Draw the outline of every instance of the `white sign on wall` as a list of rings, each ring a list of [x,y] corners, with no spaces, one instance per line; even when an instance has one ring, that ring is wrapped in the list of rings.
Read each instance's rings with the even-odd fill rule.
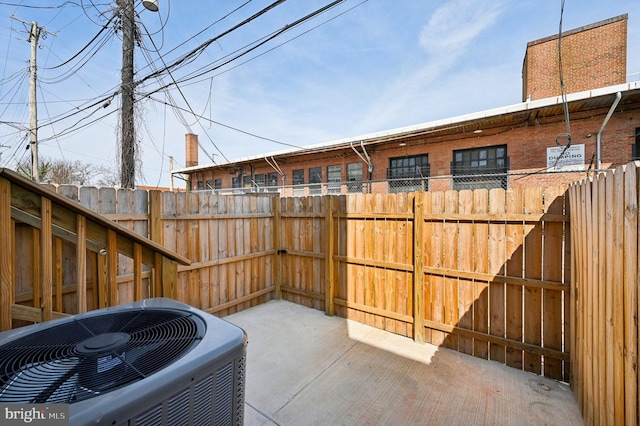
[[[585,144],[579,144],[577,145],[572,145],[567,148],[562,146],[547,148],[547,171],[561,171],[584,170],[585,158]]]

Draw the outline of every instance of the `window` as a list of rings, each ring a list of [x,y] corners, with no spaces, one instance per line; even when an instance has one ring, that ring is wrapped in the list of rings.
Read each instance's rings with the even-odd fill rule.
[[[232,188],[236,189],[237,188],[241,188],[242,180],[242,176],[235,176],[237,177],[232,177]]]
[[[293,195],[303,195],[304,193],[304,169],[299,169],[297,170],[293,170],[293,184],[294,188],[293,191]]]
[[[200,191],[205,189],[205,185],[204,181],[198,180],[197,183],[197,190],[199,190]]]
[[[278,189],[279,182],[278,181],[278,173],[274,172],[267,174],[267,190],[270,191],[277,191]]]
[[[329,194],[340,194],[341,190],[341,179],[342,181],[341,172],[341,165],[333,165],[331,166],[327,166],[327,178],[328,186],[327,190]]]
[[[362,163],[351,163],[347,165],[347,191],[350,193],[362,193]]]
[[[248,189],[253,188],[253,180],[251,175],[248,175],[243,177],[243,188]]]
[[[507,155],[507,145],[501,145],[499,146],[487,147],[462,150],[457,150],[453,152],[453,160],[451,166],[454,186],[454,190],[488,188],[502,188],[506,189],[508,185],[508,178],[507,174],[509,167],[509,159]]]
[[[640,128],[636,128],[635,131],[635,144],[632,144],[632,160],[640,160]]]
[[[213,180],[206,180],[205,187],[206,190],[212,190],[213,188]]]
[[[258,189],[259,190],[263,190],[266,185],[266,175],[264,174],[256,174],[254,177],[254,181],[255,185]]]
[[[218,190],[221,189],[222,189],[222,179],[215,179],[214,182],[214,189]]]
[[[387,177],[390,193],[424,191],[428,191],[428,178],[430,175],[430,168],[427,154],[422,155],[399,157],[390,159],[387,171]]]
[[[310,195],[320,195],[322,192],[321,184],[322,182],[322,168],[319,167],[315,168],[309,168],[309,179]]]

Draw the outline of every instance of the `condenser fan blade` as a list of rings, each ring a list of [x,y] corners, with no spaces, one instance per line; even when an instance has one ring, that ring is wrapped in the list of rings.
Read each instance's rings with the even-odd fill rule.
[[[77,383],[77,375],[80,362],[79,358],[71,358],[23,365],[0,389],[0,401],[7,403],[62,403],[71,401],[78,390]]]

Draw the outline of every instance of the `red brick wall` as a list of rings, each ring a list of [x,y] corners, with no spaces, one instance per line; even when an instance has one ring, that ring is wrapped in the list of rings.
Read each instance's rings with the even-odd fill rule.
[[[619,84],[626,83],[627,29],[627,14],[621,16],[566,32],[562,37],[562,52],[563,78],[567,94]],[[534,100],[561,95],[559,78],[558,39],[557,35],[534,41],[528,44],[523,67],[523,102],[529,94]]]
[[[556,138],[567,129],[560,117],[555,117],[546,122],[540,122],[533,125],[523,124],[518,127],[497,129],[497,134],[461,134],[462,139],[446,141],[435,141],[427,137],[414,137],[366,146],[374,166],[371,179],[382,183],[372,185],[372,192],[387,192],[385,180],[390,158],[423,154],[429,154],[431,177],[451,174],[450,166],[454,150],[506,144],[510,163],[510,171],[525,174],[521,177],[512,176],[508,184],[512,187],[569,183],[585,177],[585,172],[556,174],[537,173],[546,169],[547,148],[556,146]],[[614,113],[603,132],[601,148],[603,168],[625,164],[631,160],[631,146],[635,141],[635,128],[640,127],[640,110],[631,109]],[[349,163],[363,162],[351,148],[347,148],[319,153],[302,155],[278,159],[278,164],[286,174],[285,185],[292,185],[292,170],[305,169],[305,184],[309,181],[309,168],[322,167],[322,179],[326,182],[326,166],[340,165],[342,170],[342,180],[346,182],[346,168]],[[585,161],[587,168],[592,158],[595,169],[596,135],[609,108],[605,108],[571,119],[572,144],[585,144]],[[193,189],[197,188],[197,181],[222,178],[224,190],[231,188],[232,175],[218,168],[197,173],[193,178]],[[242,175],[269,173],[274,171],[263,159],[242,166]],[[435,180],[431,180],[431,190],[450,190],[450,179]],[[363,180],[369,180],[367,166],[363,163]],[[400,146],[400,142],[405,142],[406,146]]]

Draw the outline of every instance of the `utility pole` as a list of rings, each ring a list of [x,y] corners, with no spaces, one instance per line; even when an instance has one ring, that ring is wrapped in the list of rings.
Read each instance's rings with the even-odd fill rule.
[[[30,25],[29,37],[27,41],[31,42],[30,71],[30,132],[30,144],[32,159],[32,179],[36,182],[40,182],[39,169],[38,153],[37,116],[37,95],[36,91],[37,79],[37,50],[39,37],[42,33],[56,36],[56,34],[48,31],[41,27],[39,27],[35,21],[30,24],[12,15],[10,17],[26,25]]]
[[[135,186],[135,162],[136,146],[134,122],[134,83],[133,79],[134,75],[134,0],[117,0],[117,4],[120,9],[120,14],[122,21],[123,36],[122,49],[121,92],[121,169],[120,173],[121,187],[133,189]]]
[[[115,0],[120,10],[123,34],[122,51],[121,90],[121,169],[120,176],[122,188],[135,189],[136,149],[136,141],[134,117],[134,57],[135,35],[135,7],[134,0]],[[158,12],[158,0],[144,0],[143,5],[146,9],[154,12]]]
[[[173,156],[169,156],[169,164],[170,184],[170,191],[173,192],[174,188],[174,178],[173,174],[174,164],[174,160]]]

